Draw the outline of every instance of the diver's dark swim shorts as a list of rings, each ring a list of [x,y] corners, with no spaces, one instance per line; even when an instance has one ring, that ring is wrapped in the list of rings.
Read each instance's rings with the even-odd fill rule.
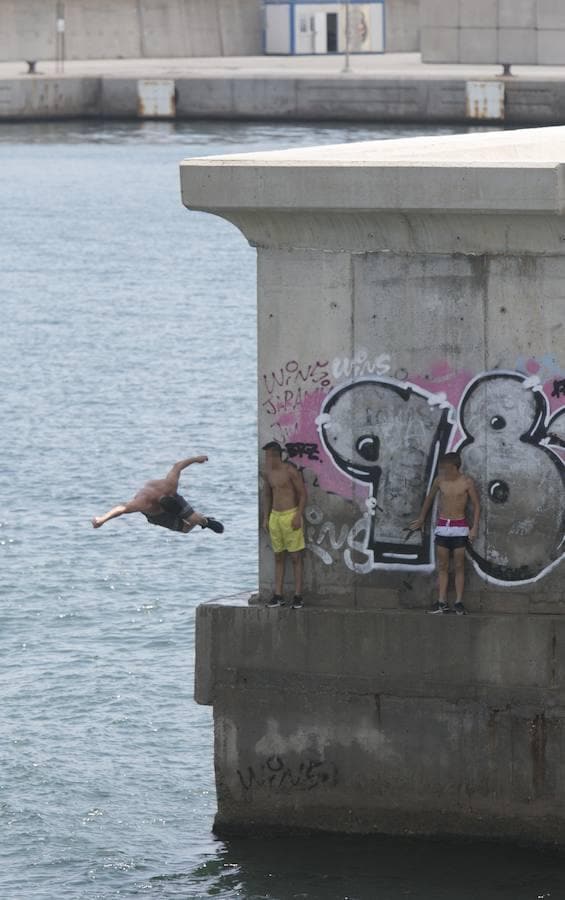
[[[191,506],[180,494],[176,494],[160,498],[160,504],[164,511],[153,517],[145,514],[148,522],[155,525],[163,527],[176,532],[182,532],[185,524],[183,520],[187,519],[195,512]]]

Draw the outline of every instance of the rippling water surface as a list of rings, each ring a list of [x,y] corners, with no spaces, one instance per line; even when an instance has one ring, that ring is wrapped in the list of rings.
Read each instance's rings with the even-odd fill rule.
[[[565,883],[560,856],[473,845],[461,847],[391,840],[340,839],[219,841],[210,833],[215,810],[211,711],[193,703],[194,609],[200,601],[256,584],[255,255],[235,229],[221,220],[185,211],[180,203],[178,163],[185,156],[397,136],[418,130],[356,127],[212,124],[127,126],[72,123],[0,126],[1,203],[0,260],[0,375],[2,416],[0,470],[0,891],[1,900],[140,897],[335,900],[445,900],[533,900],[565,897]],[[186,537],[148,526],[140,515],[121,519],[94,533],[89,518],[129,496],[145,479],[161,475],[177,457],[208,452],[210,463],[187,470],[181,484],[196,507],[226,521],[224,537],[205,532]]]

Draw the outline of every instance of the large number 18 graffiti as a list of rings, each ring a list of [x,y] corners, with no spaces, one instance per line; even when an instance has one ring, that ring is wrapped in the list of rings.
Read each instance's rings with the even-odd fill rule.
[[[385,377],[366,377],[338,387],[326,396],[317,423],[322,443],[336,466],[353,480],[370,485],[370,523],[367,550],[372,556],[372,568],[430,571],[434,565],[432,531],[410,533],[409,522],[415,517],[435,475],[438,456],[449,448],[460,451],[464,471],[474,479],[480,492],[482,511],[478,538],[469,551],[478,570],[485,578],[498,583],[523,584],[537,580],[558,564],[565,554],[565,408],[551,415],[548,401],[536,380],[519,373],[498,370],[478,376],[468,384],[456,410],[441,394],[431,393],[418,386]]]

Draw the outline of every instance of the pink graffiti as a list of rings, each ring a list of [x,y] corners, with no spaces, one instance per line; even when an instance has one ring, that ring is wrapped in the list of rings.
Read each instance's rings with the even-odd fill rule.
[[[417,374],[410,374],[406,377],[405,381],[427,390],[431,393],[444,394],[447,400],[456,409],[466,387],[475,376],[470,370],[453,371],[446,362],[437,362],[430,367],[429,376]]]
[[[282,427],[291,427],[291,428],[295,425],[297,416],[295,412],[290,412],[281,414],[274,423]]]
[[[440,379],[446,377],[452,373],[451,369],[448,362],[444,361],[437,361],[430,366],[430,374],[433,379]]]
[[[432,364],[429,368],[429,372],[423,375],[414,373],[406,375],[405,382],[413,384],[427,390],[431,393],[444,394],[449,403],[457,410],[462,396],[470,381],[475,377],[474,373],[468,370],[454,371],[446,361],[439,361]],[[565,406],[565,394],[555,397],[555,376],[546,381],[542,387],[552,413]],[[533,376],[540,372],[541,364],[533,358],[526,361],[525,366],[527,373]]]
[[[541,365],[534,359],[530,359],[526,361],[526,369],[529,374],[536,374],[540,371]]]
[[[327,394],[327,390],[318,390],[305,396],[300,407],[291,413],[284,413],[277,418],[275,422],[281,430],[286,444],[291,442],[308,444],[314,443],[320,446],[320,458],[316,460],[305,457],[294,462],[312,471],[317,478],[320,488],[330,493],[334,493],[351,499],[354,491],[356,497],[363,499],[369,496],[369,491],[363,487],[361,494],[348,477],[338,470],[321,446],[316,421],[325,398]]]
[[[335,466],[321,443],[316,422],[330,387],[325,367],[328,363],[319,363],[301,369],[293,361],[279,373],[271,373],[268,381],[265,377],[265,386],[269,395],[275,388],[284,386],[284,390],[277,396],[273,394],[264,406],[269,413],[276,416],[271,426],[276,430],[276,437],[282,444],[315,445],[317,449],[312,458],[306,454],[292,458],[294,463],[311,471],[317,480],[317,485],[325,491],[362,502],[369,496],[369,488],[351,480]],[[408,373],[402,382],[419,387],[433,394],[443,395],[456,412],[469,384],[477,375],[469,369],[455,371],[446,360],[437,360],[430,365],[426,373]],[[543,391],[552,414],[565,409],[565,394],[560,388],[556,395],[556,379],[563,376],[555,375],[543,383]],[[522,371],[533,377],[542,374],[543,367],[534,357],[522,362]],[[463,436],[459,428],[454,426],[451,434],[448,449],[458,446]],[[295,382],[299,379],[303,381],[309,378],[311,386],[319,378],[322,384],[312,390],[305,390]],[[565,450],[553,447],[554,451],[565,457]],[[288,389],[289,380],[294,380],[293,388]]]
[[[555,389],[555,384],[560,383],[558,379],[552,378],[544,383],[543,388],[549,403],[551,412],[553,413],[565,407],[565,393]]]

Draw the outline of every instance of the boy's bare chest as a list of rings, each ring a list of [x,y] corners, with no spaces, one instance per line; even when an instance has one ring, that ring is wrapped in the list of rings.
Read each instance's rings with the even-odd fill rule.
[[[439,485],[441,494],[446,500],[452,500],[465,499],[467,492],[467,485],[465,479],[461,478],[462,479],[450,480],[441,480]]]
[[[290,487],[292,483],[290,477],[288,473],[284,471],[278,472],[273,472],[269,474],[268,479],[271,487],[279,489],[283,488]]]

